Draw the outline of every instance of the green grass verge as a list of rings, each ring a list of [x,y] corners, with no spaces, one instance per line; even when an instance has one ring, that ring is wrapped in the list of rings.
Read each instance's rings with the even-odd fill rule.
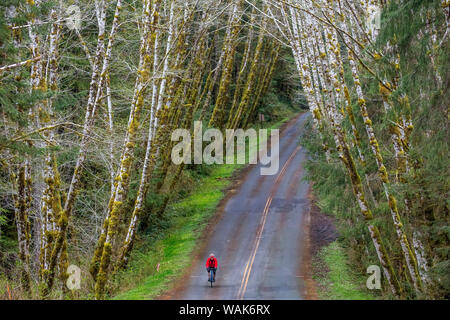
[[[233,172],[244,167],[244,165],[214,165],[211,169],[209,175],[198,180],[192,187],[191,193],[185,198],[171,205],[165,213],[171,217],[171,226],[160,239],[151,244],[147,250],[137,250],[133,253],[132,260],[128,269],[119,275],[117,284],[119,293],[115,295],[112,299],[129,300],[135,300],[152,299],[163,293],[169,288],[176,276],[188,267],[198,240],[220,201],[224,196],[224,190],[231,185]],[[283,119],[271,125],[270,128],[278,128],[293,117],[293,113]]]
[[[184,270],[190,261],[191,255],[196,245],[197,239],[201,234],[209,219],[214,212],[217,205],[223,196],[223,190],[230,184],[231,180],[229,179],[238,167],[237,165],[223,165],[214,167],[210,175],[198,181],[197,187],[190,196],[172,205],[169,210],[169,214],[173,215],[172,227],[169,229],[165,237],[155,242],[154,246],[147,253],[142,256],[137,258],[139,262],[131,267],[134,269],[143,267],[148,270],[148,266],[153,266],[154,270],[150,270],[149,275],[133,289],[122,293],[116,296],[115,299],[150,299],[160,294],[167,289],[170,282],[177,275]],[[158,272],[155,270],[159,264]]]
[[[318,294],[320,299],[335,300],[372,300],[376,298],[365,289],[366,278],[356,274],[351,270],[347,262],[347,257],[343,248],[336,241],[321,249],[313,261],[313,267],[314,273],[313,278],[318,284]],[[320,272],[315,271],[320,269]]]

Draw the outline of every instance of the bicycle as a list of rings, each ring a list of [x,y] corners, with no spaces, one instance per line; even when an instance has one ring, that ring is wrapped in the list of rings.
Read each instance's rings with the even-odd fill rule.
[[[211,289],[213,286],[213,282],[215,282],[214,277],[214,271],[211,269],[209,273],[210,275],[210,276],[208,280],[208,282],[210,282]]]

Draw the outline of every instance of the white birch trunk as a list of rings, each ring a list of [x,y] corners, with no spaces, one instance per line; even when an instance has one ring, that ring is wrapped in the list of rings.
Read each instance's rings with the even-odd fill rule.
[[[387,172],[379,147],[366,106],[365,99],[362,89],[358,73],[357,66],[354,60],[355,58],[349,50],[349,62],[351,67],[354,83],[358,97],[358,101],[372,151],[375,157],[378,169],[386,198],[389,203],[390,210],[400,245],[407,264],[408,269],[415,288],[418,293],[421,289],[421,280],[417,268],[417,264],[414,253],[411,249],[407,236],[403,229],[403,225],[398,210],[395,197],[390,193],[389,180]],[[348,32],[346,23],[345,22],[340,25],[344,31]],[[343,18],[343,13],[340,14]]]

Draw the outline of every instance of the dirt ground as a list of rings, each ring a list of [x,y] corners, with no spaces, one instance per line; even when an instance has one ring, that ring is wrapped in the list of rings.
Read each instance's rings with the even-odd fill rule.
[[[321,248],[336,240],[338,236],[337,230],[336,230],[334,218],[321,212],[315,203],[315,200],[310,189],[309,196],[311,204],[309,212],[304,216],[304,235],[303,264],[301,272],[306,284],[305,289],[305,299],[310,300],[318,300],[319,298],[317,293],[318,285],[312,276],[328,272],[326,265],[319,259],[316,256]]]

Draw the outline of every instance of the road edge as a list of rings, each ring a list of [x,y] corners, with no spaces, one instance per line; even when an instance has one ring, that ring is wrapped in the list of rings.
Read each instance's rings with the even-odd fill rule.
[[[176,296],[176,292],[179,292],[185,284],[185,283],[179,279],[186,279],[189,274],[191,274],[196,262],[203,256],[207,242],[203,241],[209,237],[223,216],[225,207],[228,201],[234,193],[238,192],[239,189],[252,168],[252,165],[248,164],[241,168],[237,168],[233,173],[231,177],[229,186],[223,190],[224,196],[219,202],[212,216],[208,219],[207,224],[196,241],[200,245],[196,246],[197,249],[193,252],[188,266],[185,271],[170,281],[172,283],[168,285],[168,289],[153,298],[156,300],[167,300],[172,299]],[[302,111],[292,116],[294,117],[288,119],[278,128],[281,136],[286,129],[295,123],[297,119],[306,112]],[[268,149],[270,146],[270,139],[267,144]]]

